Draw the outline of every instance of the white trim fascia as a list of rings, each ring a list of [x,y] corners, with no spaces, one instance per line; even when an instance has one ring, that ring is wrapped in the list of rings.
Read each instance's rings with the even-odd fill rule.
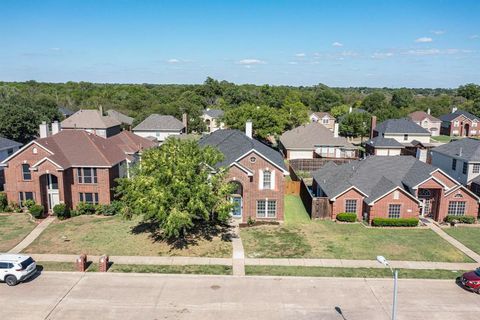
[[[255,174],[252,171],[238,163],[239,162],[235,162],[233,163],[228,167],[236,166],[241,170],[245,172],[248,176],[252,176]]]
[[[399,190],[404,193],[412,199],[416,201],[418,203],[420,203],[420,200],[412,195],[410,193],[403,189],[398,186],[397,186],[380,196],[368,203],[366,203],[370,206],[374,205],[376,201],[384,197],[393,191],[398,190]]]
[[[462,185],[457,185],[457,186],[451,189],[445,193],[445,196],[447,196],[456,191],[460,189],[464,190],[464,191],[472,196],[477,199],[478,202],[480,202],[480,197],[475,194],[470,190]]]
[[[43,149],[52,155],[54,154],[54,153],[45,147],[34,140],[25,145],[14,153],[2,161],[1,164],[4,164],[16,156],[27,148],[33,144],[35,144]]]
[[[443,186],[445,191],[446,190],[450,189],[447,187],[449,186],[447,186],[442,182],[438,179],[432,176],[430,176],[430,177],[419,183],[415,186],[412,187],[413,190],[417,190],[419,186],[420,185],[426,182],[431,179],[435,180],[437,182]]]
[[[36,169],[36,167],[45,161],[49,161],[50,162],[59,168],[63,169],[62,165],[61,167],[60,165],[49,158],[48,157],[44,157],[44,158],[38,161],[34,164],[31,167],[35,169]]]
[[[366,197],[368,197],[368,195],[355,186],[350,186],[350,187],[334,196],[335,197],[330,198],[331,201],[336,201],[336,197],[337,198],[347,192],[351,190],[352,189],[354,189]]]
[[[241,156],[237,158],[234,162],[237,162],[243,158],[250,153],[253,152],[260,156],[265,160],[273,165],[279,169],[285,174],[283,175],[289,175],[289,171],[282,168],[276,164],[274,163],[262,154],[255,149],[253,148]]]

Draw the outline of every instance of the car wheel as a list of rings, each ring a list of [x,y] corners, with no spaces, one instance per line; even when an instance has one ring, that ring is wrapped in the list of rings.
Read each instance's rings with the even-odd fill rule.
[[[480,295],[480,289],[479,287],[476,291],[476,293]]]
[[[5,281],[8,286],[15,286],[18,282],[16,277],[12,275],[9,275],[5,277]]]

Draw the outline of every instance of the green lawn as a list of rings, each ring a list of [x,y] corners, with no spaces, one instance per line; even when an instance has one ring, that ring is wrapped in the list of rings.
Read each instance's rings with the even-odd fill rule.
[[[22,213],[12,213],[5,215],[0,215],[0,252],[5,252],[11,249],[20,242],[34,229],[36,225],[34,222],[30,221],[30,217],[26,214]]]
[[[139,219],[127,221],[118,216],[111,217],[93,216],[80,216],[62,221],[54,221],[30,246],[25,249],[25,253],[52,253],[97,255],[106,254],[110,255],[181,256],[226,257],[231,257],[232,253],[231,242],[222,240],[221,234],[211,236],[211,238],[198,236],[190,239],[190,243],[184,248],[176,247],[163,240],[154,239],[149,231],[139,227],[140,223]]]
[[[286,200],[286,222],[279,226],[260,226],[240,229],[246,256],[253,258],[320,258],[361,259],[372,260],[378,255],[383,255],[392,260],[436,261],[453,262],[471,262],[473,261],[430,230],[422,229],[400,229],[366,228],[359,224],[340,224],[330,221],[309,221],[298,196],[289,196]]]
[[[392,274],[389,269],[361,268],[344,268],[322,267],[299,267],[277,266],[246,266],[246,275],[292,276],[323,277],[346,277],[375,278],[391,278]],[[425,270],[399,269],[399,278],[424,279],[454,279],[461,275],[466,271],[433,270]]]
[[[451,236],[455,238],[469,248],[479,254],[480,254],[480,228],[474,227],[463,227],[461,227],[449,228],[442,229]]]
[[[451,136],[442,135],[433,137],[430,138],[439,142],[442,142],[447,143],[451,141],[451,137],[449,137]]]

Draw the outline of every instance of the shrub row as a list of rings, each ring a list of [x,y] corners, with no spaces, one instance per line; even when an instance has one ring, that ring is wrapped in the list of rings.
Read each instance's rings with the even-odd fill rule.
[[[454,221],[456,221],[459,223],[471,224],[475,223],[475,217],[471,216],[461,216],[447,215],[444,220],[445,222],[450,223]]]
[[[371,221],[373,226],[386,227],[414,227],[418,226],[419,219],[415,218],[375,218]]]
[[[97,215],[112,216],[118,213],[122,210],[122,206],[121,202],[117,201],[112,201],[110,205],[102,204],[97,205],[86,203],[82,203],[78,204],[76,209],[70,212],[70,216],[88,215],[92,215],[96,214]]]
[[[356,213],[352,213],[344,212],[345,213],[341,213],[337,214],[336,218],[338,221],[345,222],[355,222],[357,219],[357,215]]]

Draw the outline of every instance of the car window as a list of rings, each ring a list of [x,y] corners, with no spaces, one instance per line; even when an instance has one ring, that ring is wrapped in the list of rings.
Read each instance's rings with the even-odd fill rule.
[[[478,268],[475,270],[475,274],[480,277],[480,268]]]
[[[10,268],[8,266],[9,264],[5,262],[0,262],[0,269],[6,269]]]
[[[26,269],[29,265],[33,263],[34,261],[30,256],[29,258],[21,262],[21,265],[23,269]]]

